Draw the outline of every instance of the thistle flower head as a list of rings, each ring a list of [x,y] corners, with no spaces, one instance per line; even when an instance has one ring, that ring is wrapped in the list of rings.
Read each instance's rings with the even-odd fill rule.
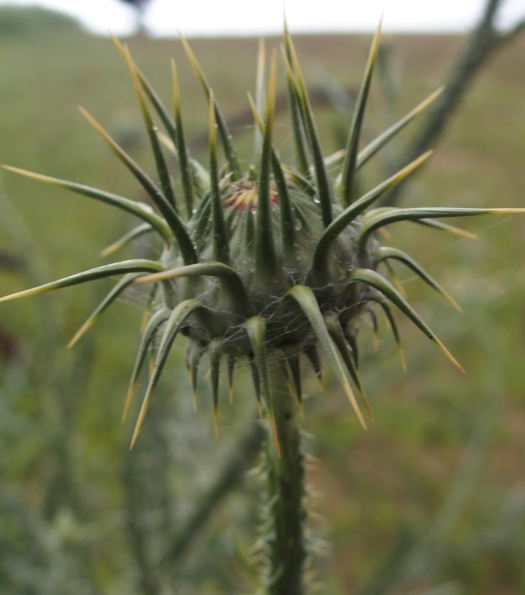
[[[367,409],[371,413],[358,376],[357,322],[365,316],[375,322],[377,308],[387,316],[404,364],[400,339],[392,309],[393,304],[415,324],[456,366],[461,367],[406,299],[391,266],[392,260],[403,263],[458,309],[456,302],[416,261],[396,248],[384,246],[378,231],[390,224],[405,220],[459,234],[461,230],[439,221],[443,218],[515,212],[520,209],[429,208],[379,208],[379,199],[424,163],[431,153],[426,153],[363,195],[356,195],[356,178],[364,164],[438,96],[440,89],[364,148],[361,144],[361,129],[379,43],[379,29],[374,38],[344,151],[324,157],[304,78],[290,35],[285,28],[282,56],[286,75],[296,154],[294,163],[283,163],[272,140],[278,55],[273,54],[266,86],[262,51],[259,60],[257,103],[250,96],[258,148],[255,161],[243,172],[228,128],[215,96],[186,40],[181,40],[209,103],[209,146],[206,166],[192,156],[185,139],[177,73],[173,62],[173,117],[166,109],[147,80],[134,63],[127,48],[116,42],[130,69],[157,168],[156,181],[141,169],[84,109],[82,113],[146,191],[155,208],[102,190],[9,167],[11,171],[99,200],[133,214],[142,224],[106,250],[106,255],[145,233],[156,233],[164,244],[158,260],[129,260],[102,266],[1,299],[20,297],[111,276],[122,277],[70,342],[74,344],[131,283],[149,284],[152,289],[124,412],[125,417],[141,371],[151,347],[155,352],[154,363],[131,443],[136,439],[176,335],[187,336],[187,366],[195,389],[199,362],[205,353],[209,353],[216,433],[218,429],[218,389],[221,360],[227,360],[230,386],[237,361],[250,361],[258,405],[273,421],[273,404],[268,377],[269,365],[280,365],[301,403],[301,366],[306,358],[321,375],[321,353],[336,373],[361,424],[366,425],[353,389],[359,393]],[[181,180],[176,188],[165,155],[166,146],[176,152]],[[165,134],[158,131],[157,120],[165,128]],[[219,146],[226,159],[220,162]]]

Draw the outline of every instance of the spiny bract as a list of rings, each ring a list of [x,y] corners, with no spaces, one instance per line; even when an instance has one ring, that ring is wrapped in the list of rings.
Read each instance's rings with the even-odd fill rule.
[[[389,261],[401,261],[457,307],[442,287],[409,256],[394,248],[381,246],[377,231],[391,223],[406,220],[460,234],[464,232],[435,219],[519,211],[515,209],[429,208],[371,208],[385,193],[411,173],[429,157],[428,152],[361,197],[355,195],[357,172],[372,156],[440,94],[439,90],[363,149],[359,150],[362,123],[379,42],[379,31],[375,34],[345,149],[327,158],[323,156],[307,91],[291,38],[285,28],[282,56],[286,70],[297,163],[284,165],[272,143],[277,58],[274,51],[267,87],[264,91],[264,51],[260,52],[257,103],[265,106],[264,121],[251,97],[258,147],[256,163],[245,172],[241,170],[229,130],[211,89],[185,39],[181,41],[209,102],[209,167],[207,171],[189,152],[183,132],[176,68],[173,62],[174,118],[170,116],[149,83],[134,64],[127,48],[117,43],[130,68],[157,167],[158,183],[151,179],[83,109],[83,114],[145,189],[157,209],[104,191],[12,168],[7,169],[110,204],[137,216],[143,223],[111,247],[108,253],[145,233],[156,232],[165,246],[158,261],[130,260],[99,267],[3,299],[21,297],[105,277],[124,275],[71,341],[72,345],[131,283],[152,283],[152,292],[125,408],[125,417],[141,368],[152,345],[156,351],[154,365],[133,435],[135,441],[174,340],[179,332],[188,337],[187,363],[195,389],[199,361],[204,353],[209,352],[216,432],[220,359],[227,358],[230,387],[236,362],[243,358],[250,362],[259,410],[268,413],[278,451],[267,366],[280,364],[301,402],[301,354],[308,358],[319,375],[321,370],[319,348],[332,364],[361,423],[365,424],[346,374],[350,376],[369,410],[359,379],[355,321],[366,312],[375,321],[374,306],[379,306],[386,314],[403,359],[397,328],[391,309],[393,303],[456,363],[440,341],[406,301]],[[178,203],[162,145],[177,153],[183,204]],[[217,152],[217,133],[225,155],[225,165],[219,166]],[[158,131],[149,105],[165,127],[167,135]],[[392,276],[393,284],[378,271],[382,263]],[[328,167],[340,169],[334,180],[328,173]]]

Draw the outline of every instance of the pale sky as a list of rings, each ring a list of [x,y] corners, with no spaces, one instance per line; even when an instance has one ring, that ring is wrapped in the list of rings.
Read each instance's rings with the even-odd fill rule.
[[[147,26],[154,35],[176,35],[178,27],[185,35],[244,35],[281,33],[284,7],[286,11],[287,21],[292,32],[350,31],[365,31],[374,29],[384,11],[384,29],[392,31],[465,31],[473,26],[487,0],[365,0],[322,0],[318,1],[298,0],[267,0],[263,2],[251,0],[152,0],[147,15]],[[23,5],[36,4],[68,13],[78,18],[87,29],[104,35],[109,31],[122,35],[132,31],[134,24],[133,10],[118,0],[0,0],[0,4],[12,4]],[[525,0],[504,0],[499,21],[504,28],[525,17]]]

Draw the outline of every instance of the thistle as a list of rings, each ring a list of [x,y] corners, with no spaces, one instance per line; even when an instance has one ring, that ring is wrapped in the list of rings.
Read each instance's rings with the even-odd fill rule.
[[[219,380],[222,361],[226,361],[230,388],[237,363],[249,362],[259,414],[269,428],[267,470],[270,495],[268,513],[272,522],[266,539],[268,564],[261,583],[266,593],[294,595],[305,592],[303,570],[308,548],[303,529],[303,470],[298,427],[302,408],[301,369],[308,360],[320,378],[323,358],[336,374],[361,425],[367,427],[355,392],[373,417],[360,380],[357,341],[358,322],[365,317],[375,321],[377,308],[387,316],[404,366],[404,357],[392,305],[409,318],[461,371],[461,366],[408,302],[390,263],[400,261],[460,311],[458,304],[412,257],[395,248],[382,245],[381,228],[404,220],[464,236],[472,235],[441,221],[445,218],[524,212],[520,209],[451,208],[378,208],[379,199],[428,160],[429,151],[360,197],[356,193],[356,179],[361,168],[391,139],[439,96],[441,88],[368,145],[361,147],[361,129],[379,43],[380,27],[375,34],[344,151],[324,157],[307,90],[291,37],[285,27],[282,57],[286,74],[296,156],[295,163],[284,164],[272,140],[277,62],[274,51],[265,85],[264,49],[260,51],[256,100],[249,98],[255,122],[256,161],[243,172],[226,122],[212,90],[186,40],[180,38],[209,103],[209,159],[207,169],[192,156],[185,139],[176,66],[173,61],[173,116],[169,113],[124,46],[116,42],[129,66],[157,168],[157,181],[144,172],[83,108],[83,115],[144,188],[155,208],[102,190],[6,166],[11,171],[109,204],[135,215],[142,223],[106,250],[107,255],[146,233],[155,233],[163,243],[158,260],[128,260],[102,266],[2,298],[2,302],[107,277],[122,277],[73,338],[71,347],[132,283],[148,284],[151,288],[141,339],[124,408],[125,419],[149,350],[154,349],[154,361],[130,445],[135,444],[176,335],[187,336],[187,364],[195,398],[200,359],[207,353],[210,361],[215,433],[219,431]],[[181,177],[175,186],[164,152],[175,152]],[[225,156],[223,164],[219,160],[219,144]],[[165,134],[158,131],[156,119],[164,126]]]

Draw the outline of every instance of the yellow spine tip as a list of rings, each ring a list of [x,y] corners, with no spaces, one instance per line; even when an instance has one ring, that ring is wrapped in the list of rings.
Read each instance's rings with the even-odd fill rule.
[[[135,392],[136,382],[134,382],[130,387],[127,394],[125,403],[121,420],[123,424],[126,419],[127,415],[132,399],[134,392]]]

